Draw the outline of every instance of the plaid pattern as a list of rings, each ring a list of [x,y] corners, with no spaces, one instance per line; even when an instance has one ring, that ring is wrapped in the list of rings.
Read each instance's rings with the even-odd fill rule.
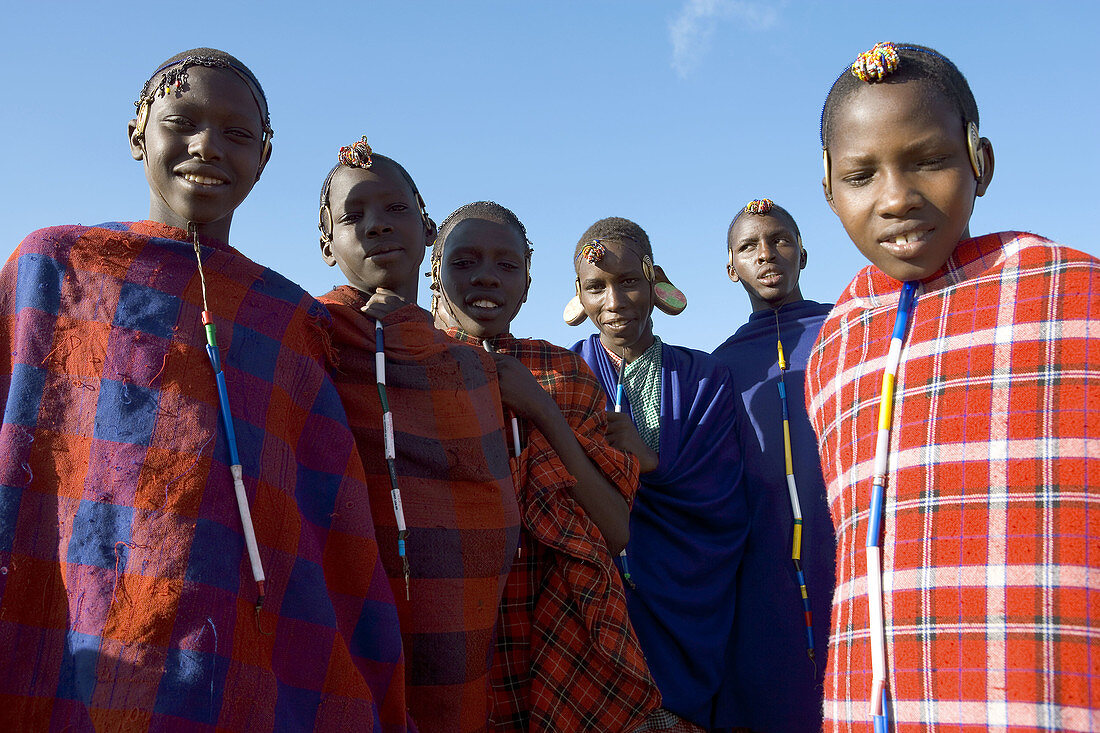
[[[42,229],[25,239],[0,272],[0,329],[4,407],[0,446],[0,729],[33,730],[406,730],[402,656],[394,600],[380,568],[362,471],[340,403],[325,368],[324,310],[297,286],[220,243],[207,242],[202,254],[254,525],[267,577],[265,604],[260,614],[228,467],[228,452],[200,318],[201,294],[193,249],[180,229],[147,223]]]
[[[459,344],[434,328],[428,313],[414,305],[405,306],[383,319],[388,400],[393,413],[397,472],[409,534],[406,544],[411,571],[410,600],[406,601],[403,571],[397,552],[397,529],[390,496],[390,481],[383,451],[382,411],[375,380],[375,322],[358,311],[366,302],[357,290],[343,285],[321,298],[332,314],[339,364],[334,376],[363,460],[372,506],[385,507],[373,513],[382,560],[396,597],[407,662],[407,687],[410,712],[421,731],[483,731],[489,720],[489,672],[494,632],[504,583],[517,549],[520,518],[511,474],[495,365],[483,350]]]
[[[883,540],[888,706],[892,730],[1100,730],[1100,605],[1093,594],[1100,592],[1100,515],[1096,485],[1100,465],[1100,262],[1032,235],[1009,232],[963,241],[940,274],[923,284],[903,347],[894,412]],[[871,676],[864,546],[882,374],[901,285],[869,266],[852,282],[826,322],[807,368],[807,406],[821,445],[823,469],[838,539],[837,578],[824,706],[827,731],[868,730],[867,705]]]
[[[634,733],[706,733],[706,729],[699,726],[678,716],[674,713],[663,708],[659,708],[648,715],[643,724],[634,729]]]
[[[622,582],[598,529],[570,493],[576,482],[542,434],[521,423],[525,449],[512,465],[524,521],[522,554],[515,559],[505,588],[493,667],[494,721],[496,731],[630,731],[661,701],[628,618]],[[541,340],[517,339],[505,334],[490,341],[492,349],[520,359],[557,403],[586,454],[629,503],[638,487],[638,463],[633,456],[611,448],[605,441],[604,392],[586,364],[572,352]],[[461,341],[478,342],[456,328],[450,332]]]
[[[647,447],[659,453],[660,433],[660,400],[662,392],[663,358],[662,340],[654,334],[651,346],[627,364],[623,372],[623,387],[630,404],[632,417],[640,437]],[[619,368],[622,358],[604,346],[610,360]]]

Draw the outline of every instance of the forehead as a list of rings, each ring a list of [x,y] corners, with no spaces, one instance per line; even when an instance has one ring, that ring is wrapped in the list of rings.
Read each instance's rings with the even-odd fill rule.
[[[795,235],[793,230],[788,223],[777,217],[770,214],[761,215],[746,213],[737,220],[729,235],[729,241],[734,242],[744,239],[771,238],[777,235],[784,234],[793,239]]]
[[[384,198],[393,198],[411,204],[413,197],[411,189],[396,168],[383,159],[376,159],[370,168],[352,168],[341,165],[332,176],[329,192],[330,204],[335,211],[346,205],[368,203],[374,200]]]
[[[174,85],[171,92],[162,96],[155,93],[151,107],[200,107],[208,111],[228,116],[233,115],[249,119],[258,124],[262,123],[259,105],[247,83],[230,69],[215,68],[200,66],[191,66],[186,69],[187,80],[177,95]]]
[[[475,216],[463,219],[453,226],[446,240],[446,250],[459,248],[485,250],[495,249],[513,251],[522,255],[526,250],[526,243],[513,226],[500,221]]]
[[[913,80],[902,83],[883,83],[863,85],[849,97],[838,111],[830,148],[836,158],[846,150],[873,147],[880,144],[896,144],[899,140],[914,141],[926,138],[957,138],[961,140],[963,136],[963,123],[956,109],[944,95],[927,82],[920,80]]]
[[[601,238],[600,242],[605,247],[605,253],[598,263],[593,264],[582,258],[578,258],[576,268],[578,276],[583,279],[591,279],[609,276],[636,275],[640,276],[644,275],[642,265],[642,254],[638,245],[631,241]]]

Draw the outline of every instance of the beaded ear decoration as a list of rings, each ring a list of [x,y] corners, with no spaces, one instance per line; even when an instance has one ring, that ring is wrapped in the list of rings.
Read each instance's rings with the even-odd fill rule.
[[[367,140],[367,136],[362,136],[360,140],[350,145],[341,147],[338,154],[338,160],[341,165],[348,167],[370,169],[373,163],[372,156],[373,151]]]
[[[762,216],[768,214],[774,205],[773,201],[767,198],[751,200],[744,208],[745,212]]]

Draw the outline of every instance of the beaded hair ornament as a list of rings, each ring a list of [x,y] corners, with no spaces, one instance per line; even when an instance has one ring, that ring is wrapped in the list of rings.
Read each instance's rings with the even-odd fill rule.
[[[655,265],[649,254],[642,254],[641,261],[643,276],[653,285],[655,306],[664,313],[671,315],[679,315],[687,306],[686,295],[672,284],[660,266]],[[580,282],[578,277],[575,281],[575,294],[567,304],[563,312],[563,318],[568,325],[575,326],[583,322],[586,316],[580,301]],[[594,239],[583,246],[575,259],[575,266],[583,260],[594,265],[599,263],[606,254],[606,247],[600,239]]]
[[[246,70],[229,60],[218,56],[204,55],[189,55],[181,59],[165,63],[152,74],[134,104],[137,109],[136,131],[143,135],[147,125],[150,107],[156,98],[162,98],[173,93],[180,95],[187,87],[188,69],[195,66],[230,70],[245,82],[261,113],[263,153],[265,160],[270,153],[271,141],[274,133],[271,127],[268,108],[257,80]],[[161,77],[154,82],[159,73]]]
[[[367,141],[367,136],[362,136],[360,140],[348,146],[343,146],[339,149],[338,158],[339,164],[348,167],[369,169],[373,164],[372,155],[373,151]]]
[[[751,201],[744,207],[744,211],[747,213],[763,216],[768,214],[772,209],[774,205],[773,201],[764,197],[763,199],[756,199]]]
[[[924,53],[932,53],[928,50],[909,46],[898,46],[889,42],[878,42],[869,50],[858,55],[855,60],[846,71],[859,80],[870,84],[881,82],[901,66],[901,58],[898,49]],[[976,122],[968,121],[966,127],[967,146],[970,163],[976,179],[981,179],[984,169],[984,157],[981,151],[981,140]],[[831,162],[828,148],[823,148],[824,186],[827,199],[832,200],[831,177]]]

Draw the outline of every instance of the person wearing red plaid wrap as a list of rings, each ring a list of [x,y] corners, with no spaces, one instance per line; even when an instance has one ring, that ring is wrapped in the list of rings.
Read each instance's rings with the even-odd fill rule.
[[[520,520],[505,437],[502,407],[495,362],[484,350],[458,343],[434,327],[429,313],[415,304],[420,265],[436,229],[411,178],[397,162],[372,152],[365,139],[343,149],[321,192],[321,255],[330,266],[338,266],[349,282],[320,297],[334,318],[333,339],[340,360],[333,375],[365,468],[372,505],[392,507],[374,513],[381,557],[396,598],[407,662],[406,684],[410,713],[421,733],[488,731],[490,662],[501,594],[517,548]]]
[[[1100,516],[1096,486],[1100,468],[1100,261],[1040,237],[1015,231],[971,237],[968,222],[977,196],[985,194],[994,168],[992,146],[978,135],[977,106],[961,72],[942,55],[923,47],[879,44],[844,72],[831,89],[822,117],[826,197],[856,246],[871,261],[846,288],[822,328],[806,371],[806,404],[820,444],[823,471],[837,537],[837,578],[824,706],[827,731],[867,730],[872,715],[877,730],[1095,730],[1100,728],[1100,605],[1089,600],[1100,590]]]
[[[504,593],[493,664],[493,719],[496,731],[631,731],[661,702],[628,618],[622,583],[611,559],[628,540],[628,507],[638,486],[638,461],[607,444],[602,389],[584,362],[570,351],[540,340],[513,338],[508,328],[527,295],[531,251],[524,227],[511,211],[493,202],[478,202],[461,207],[444,221],[432,256],[437,322],[458,340],[485,347],[496,357],[505,405],[517,416],[512,470],[523,517],[520,553],[514,560]]]

